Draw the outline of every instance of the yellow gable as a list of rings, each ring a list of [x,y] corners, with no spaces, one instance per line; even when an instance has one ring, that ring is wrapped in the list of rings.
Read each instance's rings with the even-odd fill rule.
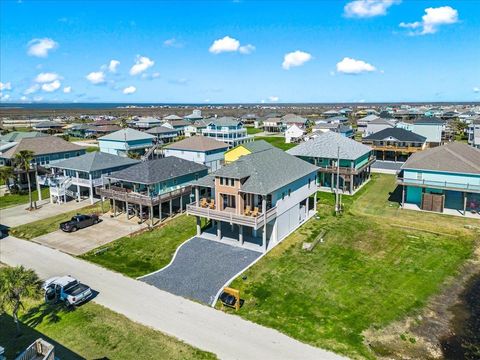
[[[238,145],[238,146],[230,150],[225,153],[225,163],[228,164],[233,162],[237,160],[242,156],[246,155],[251,154],[251,151],[246,148],[242,145]]]

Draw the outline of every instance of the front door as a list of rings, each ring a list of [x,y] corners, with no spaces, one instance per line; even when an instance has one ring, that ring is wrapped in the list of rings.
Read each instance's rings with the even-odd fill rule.
[[[236,208],[235,200],[235,196],[233,195],[227,195],[225,194],[221,197],[223,197],[223,209],[230,208]]]

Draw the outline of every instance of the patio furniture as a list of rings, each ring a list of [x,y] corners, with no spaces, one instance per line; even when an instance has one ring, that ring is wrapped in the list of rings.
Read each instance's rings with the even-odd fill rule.
[[[202,198],[200,202],[200,207],[204,208],[207,207],[207,200],[206,198]]]
[[[259,214],[259,209],[258,207],[254,207],[254,209],[252,213],[253,218],[254,217],[257,217]]]
[[[249,216],[251,213],[251,208],[250,206],[246,206],[245,210],[244,215]]]
[[[214,209],[215,207],[215,203],[213,199],[212,199],[209,205],[210,210],[211,209]]]

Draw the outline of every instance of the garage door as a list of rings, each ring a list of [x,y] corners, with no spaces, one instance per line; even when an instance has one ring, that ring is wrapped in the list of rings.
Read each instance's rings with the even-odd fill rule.
[[[282,240],[299,222],[299,207],[300,206],[296,205],[290,209],[282,214],[281,216],[277,218],[277,239]]]

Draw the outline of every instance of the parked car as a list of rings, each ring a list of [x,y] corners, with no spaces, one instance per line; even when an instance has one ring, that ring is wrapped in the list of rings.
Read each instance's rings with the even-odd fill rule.
[[[71,218],[71,220],[64,222],[60,223],[60,229],[66,232],[74,232],[78,230],[79,229],[87,227],[98,223],[99,219],[97,215],[96,214],[88,215],[77,214]]]
[[[78,305],[88,300],[92,295],[92,291],[89,286],[81,283],[71,276],[64,276],[60,277],[54,277],[45,281],[43,288],[45,291],[45,301],[48,303],[53,303],[62,302],[69,307],[69,306]]]

